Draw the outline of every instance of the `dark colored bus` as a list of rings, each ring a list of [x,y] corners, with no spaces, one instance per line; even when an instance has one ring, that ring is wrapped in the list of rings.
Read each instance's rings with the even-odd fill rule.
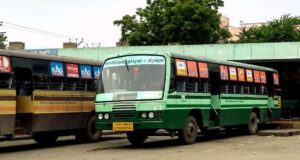
[[[44,55],[15,51],[5,50],[0,50],[0,137],[7,139],[13,139],[17,137],[30,136],[39,143],[53,143],[61,135],[75,135],[77,140],[86,141],[98,141],[102,134],[102,131],[95,131],[94,126],[95,117],[94,104],[97,79],[102,69],[102,63],[98,61],[86,60],[56,56]]]

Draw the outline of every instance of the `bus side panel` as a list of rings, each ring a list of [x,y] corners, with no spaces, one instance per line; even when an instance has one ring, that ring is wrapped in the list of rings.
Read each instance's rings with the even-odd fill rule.
[[[34,92],[34,120],[33,131],[35,132],[37,131],[60,130],[77,129],[84,128],[91,112],[94,108],[94,92],[68,91],[44,91],[38,90]]]
[[[80,122],[79,120],[85,118],[87,120],[90,114],[90,113],[79,112],[77,113],[52,113],[34,114],[33,121],[34,123],[33,128],[33,132],[45,131],[49,131],[66,130],[77,129],[84,128],[84,127],[86,123],[84,125],[81,120]]]
[[[210,108],[210,95],[206,94],[202,94],[202,95],[195,93],[196,94],[191,93],[189,94],[185,94],[169,95],[167,101],[166,110],[165,110],[162,118],[166,121],[166,127],[168,127],[171,129],[182,129],[189,114],[191,110],[199,110],[202,114],[197,116],[201,117],[201,122],[202,120],[204,126],[208,126],[210,117],[209,118]]]
[[[221,126],[234,125],[247,124],[249,120],[249,116],[253,108],[259,108],[260,115],[256,115],[262,119],[260,120],[266,121],[267,113],[268,97],[263,95],[243,95],[233,94],[235,95],[227,94],[221,94],[221,107],[220,120]]]
[[[15,114],[0,114],[0,135],[14,134],[12,133],[14,133],[15,121]]]
[[[16,107],[16,94],[15,90],[0,90],[1,95],[0,98],[0,135],[13,134],[14,132],[15,125]]]

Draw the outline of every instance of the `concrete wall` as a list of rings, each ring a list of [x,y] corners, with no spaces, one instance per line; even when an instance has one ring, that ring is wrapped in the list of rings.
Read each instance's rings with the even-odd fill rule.
[[[206,57],[215,59],[230,60],[276,60],[278,61],[283,60],[300,59],[300,42],[285,42],[281,43],[260,43],[238,44],[227,44],[205,45],[179,45],[157,46],[142,46],[138,47],[134,46],[122,47],[111,47],[89,48],[65,49],[58,49],[58,56],[65,56],[81,58],[98,60],[102,61],[109,57],[114,56],[121,52],[145,50],[148,51],[165,51],[179,53],[187,55],[191,55],[201,57]]]

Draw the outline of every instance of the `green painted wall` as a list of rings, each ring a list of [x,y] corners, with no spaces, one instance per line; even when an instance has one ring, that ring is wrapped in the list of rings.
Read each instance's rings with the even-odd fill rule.
[[[114,56],[119,53],[123,52],[134,51],[165,51],[178,53],[200,57],[206,57],[215,59],[230,60],[279,60],[286,59],[284,60],[296,59],[300,59],[300,42],[285,42],[281,43],[262,43],[240,44],[226,44],[204,45],[179,45],[157,46],[145,46],[111,47],[90,48],[68,49],[58,49],[58,56],[65,56],[81,58],[98,60],[102,61],[109,57]]]

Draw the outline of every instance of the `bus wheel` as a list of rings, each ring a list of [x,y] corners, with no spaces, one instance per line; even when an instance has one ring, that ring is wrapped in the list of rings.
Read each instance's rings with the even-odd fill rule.
[[[189,116],[186,121],[185,125],[183,129],[178,131],[178,133],[179,139],[182,144],[191,144],[195,142],[197,138],[197,135],[198,127],[196,119],[192,116]]]
[[[253,135],[257,133],[258,129],[258,120],[257,116],[255,112],[252,112],[249,117],[248,128],[248,130],[249,134]]]
[[[53,133],[47,132],[42,132],[38,133],[35,133],[33,134],[33,138],[37,143],[45,145],[49,145],[55,143],[58,137],[58,135]]]
[[[133,145],[135,146],[139,146],[143,144],[146,138],[148,137],[144,132],[140,131],[133,131],[131,132],[126,132],[128,141]]]
[[[95,122],[96,118],[94,114],[93,116],[90,117],[88,121],[85,129],[81,130],[77,133],[75,134],[76,140],[80,141],[81,142],[94,142],[99,141],[102,135],[102,130],[96,130],[95,127]]]

